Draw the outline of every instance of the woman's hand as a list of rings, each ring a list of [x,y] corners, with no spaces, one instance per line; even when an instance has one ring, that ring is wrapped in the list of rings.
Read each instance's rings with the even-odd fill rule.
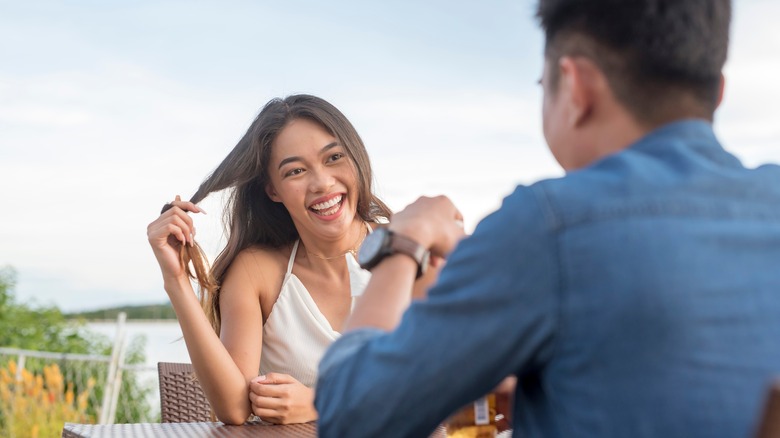
[[[307,387],[289,375],[278,373],[269,373],[264,376],[259,376],[251,380],[249,386],[249,396],[252,407],[252,412],[263,420],[272,423],[281,424],[302,423],[316,420],[318,416],[314,406],[314,390]]]
[[[184,201],[177,195],[174,201],[170,203],[172,207],[163,213],[154,221],[148,225],[147,230],[148,239],[162,271],[164,279],[180,279],[186,275],[179,258],[179,252],[182,245],[193,245],[195,230],[192,219],[187,212],[204,212],[197,205]]]

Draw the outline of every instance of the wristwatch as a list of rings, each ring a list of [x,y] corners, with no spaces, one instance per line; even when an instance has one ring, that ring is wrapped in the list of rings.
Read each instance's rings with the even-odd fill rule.
[[[417,278],[421,277],[426,271],[429,263],[430,252],[424,247],[410,238],[399,234],[385,228],[378,228],[365,238],[358,253],[357,261],[363,269],[370,270],[376,266],[385,258],[391,255],[398,253],[404,254],[409,256],[418,264]]]

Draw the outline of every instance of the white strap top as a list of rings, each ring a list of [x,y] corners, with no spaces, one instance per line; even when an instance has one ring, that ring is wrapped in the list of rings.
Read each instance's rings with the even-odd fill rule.
[[[270,372],[289,374],[307,387],[314,387],[317,379],[317,368],[320,360],[328,346],[342,335],[333,329],[305,287],[292,270],[299,243],[297,240],[293,247],[280,293],[263,328],[263,342],[260,365],[260,374],[266,374]],[[371,274],[360,267],[352,254],[347,252],[346,259],[350,277],[350,285],[354,303],[354,297],[362,294]]]

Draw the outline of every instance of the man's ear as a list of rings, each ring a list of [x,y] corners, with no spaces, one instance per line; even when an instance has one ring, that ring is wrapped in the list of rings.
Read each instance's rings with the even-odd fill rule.
[[[568,122],[571,127],[580,127],[587,119],[593,108],[593,82],[595,79],[595,65],[588,58],[564,56],[560,58],[559,62],[560,78],[560,89],[566,93],[566,103],[568,115]]]
[[[723,73],[721,73],[720,78],[719,90],[717,99],[715,107],[717,109],[720,105],[722,102],[724,96],[725,86],[725,77]]]
[[[282,202],[276,191],[271,183],[268,183],[265,188],[265,191],[268,196],[272,201],[277,202]]]

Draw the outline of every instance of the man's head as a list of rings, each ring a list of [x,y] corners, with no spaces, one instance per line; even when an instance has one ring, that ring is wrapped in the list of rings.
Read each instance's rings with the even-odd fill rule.
[[[567,74],[565,63],[570,62],[569,68],[585,67],[583,80],[591,80],[589,68],[600,78],[617,104],[624,108],[638,126],[648,129],[682,118],[699,118],[711,120],[722,94],[722,68],[726,60],[731,9],[730,0],[539,0],[537,14],[546,35],[544,92],[554,97],[562,86],[562,77]]]

